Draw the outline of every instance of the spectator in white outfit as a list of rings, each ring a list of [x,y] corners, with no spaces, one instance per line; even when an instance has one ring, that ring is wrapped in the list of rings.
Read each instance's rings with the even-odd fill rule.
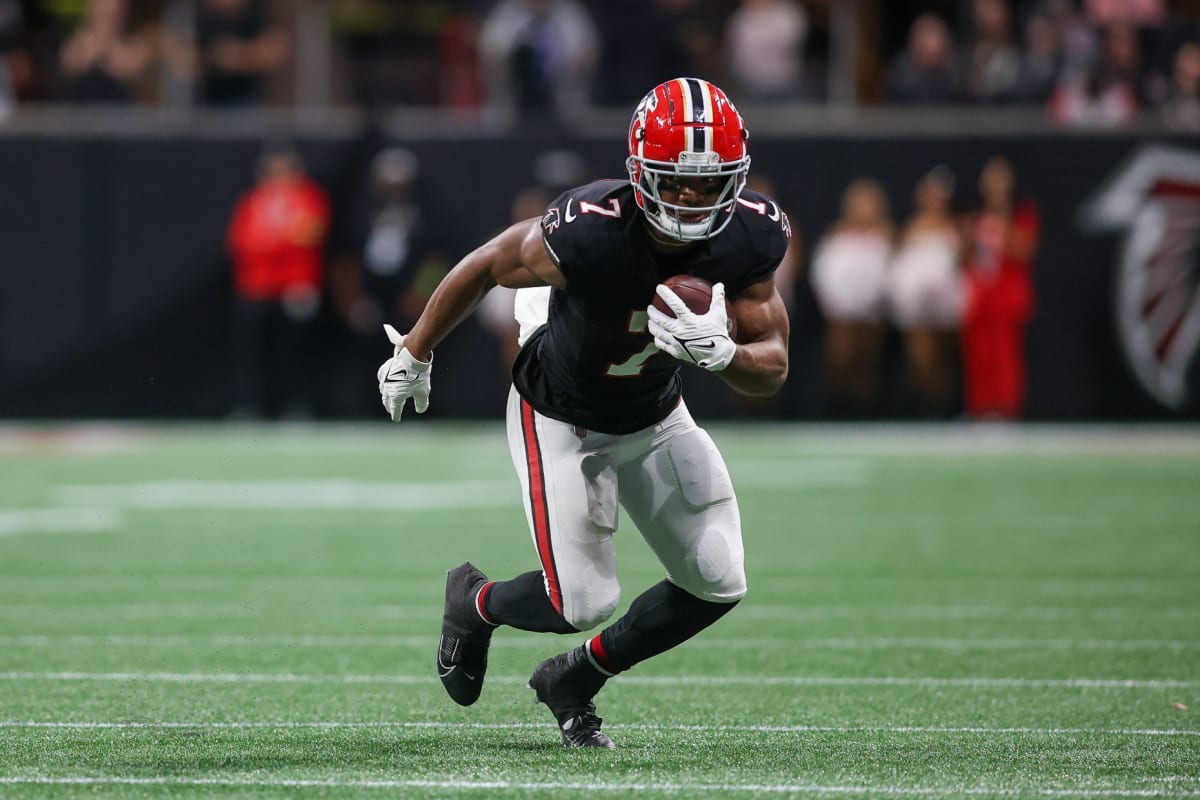
[[[915,211],[904,227],[902,238],[888,275],[887,290],[892,319],[903,335],[909,382],[919,395],[923,412],[941,415],[949,412],[952,404],[955,337],[962,311],[963,290],[959,265],[961,250],[959,231],[952,209],[954,177],[946,167],[940,165],[923,177],[915,188]]]
[[[833,412],[856,414],[869,412],[877,397],[887,270],[892,254],[894,228],[889,216],[888,202],[880,185],[874,180],[859,177],[849,185],[843,195],[841,216],[817,245],[812,272],[813,285],[826,322],[824,349],[827,385]]]
[[[790,0],[742,0],[740,8],[729,17],[725,33],[730,69],[741,95],[747,98],[765,100],[794,99],[800,96],[803,71],[803,54],[808,31],[808,21],[804,10]]]

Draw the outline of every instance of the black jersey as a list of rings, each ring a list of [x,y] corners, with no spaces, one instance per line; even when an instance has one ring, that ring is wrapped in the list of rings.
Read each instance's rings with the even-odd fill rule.
[[[656,285],[674,274],[692,274],[714,283],[723,281],[731,298],[747,287],[770,277],[784,256],[790,231],[786,216],[771,199],[745,190],[733,209],[734,219],[719,235],[669,255],[653,249],[645,220],[628,181],[604,180],[565,192],[550,205],[541,223],[545,247],[566,279],[566,286],[551,293],[548,322],[527,339],[514,365],[514,384],[523,398],[544,415],[600,432],[618,434],[636,431],[662,420],[673,410],[681,393],[680,362],[656,348],[648,331],[646,309],[654,297]]]

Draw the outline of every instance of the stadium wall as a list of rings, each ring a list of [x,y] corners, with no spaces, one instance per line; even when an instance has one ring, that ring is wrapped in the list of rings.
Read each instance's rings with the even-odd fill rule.
[[[0,139],[0,417],[219,418],[230,409],[230,288],[222,241],[231,207],[249,184],[262,139],[260,134],[36,134],[11,131]],[[1042,212],[1043,236],[1035,271],[1037,311],[1028,333],[1029,385],[1027,416],[1033,419],[1128,419],[1200,416],[1200,380],[1193,356],[1200,334],[1196,209],[1200,202],[1200,148],[1191,139],[1088,134],[882,135],[860,130],[853,133],[755,137],[753,170],[770,177],[803,240],[806,259],[837,211],[839,196],[852,177],[874,176],[887,188],[897,220],[908,214],[913,183],[935,164],[946,164],[959,176],[958,197],[964,207],[974,196],[974,177],[985,159],[1000,152],[1015,162],[1021,193],[1035,198]],[[534,163],[549,149],[569,149],[582,155],[586,179],[621,176],[624,151],[618,138],[460,136],[401,139],[419,158],[429,206],[460,256],[506,223],[513,194],[533,181]],[[714,379],[690,374],[689,402],[700,415],[760,414],[810,419],[823,415],[820,355],[821,321],[806,281],[800,280],[793,321],[792,376],[782,397],[765,406],[741,405]],[[440,348],[431,415],[448,417],[499,417],[506,388],[493,340],[470,321]],[[311,172],[339,202],[361,191],[366,158],[381,141],[378,132],[346,131],[296,137]],[[888,342],[885,418],[907,415],[896,336]],[[1146,277],[1165,265],[1170,271],[1168,307],[1147,293]],[[338,364],[348,343],[328,319],[324,364]],[[1164,237],[1163,215],[1184,221],[1171,242]],[[375,348],[380,361],[389,353],[382,334]],[[364,375],[362,391],[373,391],[373,375]]]

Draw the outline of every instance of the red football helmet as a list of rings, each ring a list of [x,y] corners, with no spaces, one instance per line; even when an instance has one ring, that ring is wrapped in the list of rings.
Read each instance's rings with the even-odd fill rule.
[[[720,233],[731,220],[736,201],[746,182],[750,161],[747,151],[748,134],[741,117],[722,90],[708,81],[692,78],[679,78],[661,84],[646,95],[636,109],[629,129],[627,166],[637,202],[654,228],[669,237],[685,241],[708,239]],[[694,176],[723,179],[715,205],[696,207],[667,203],[661,197],[659,183],[666,176]],[[702,219],[691,221],[696,214],[704,214]]]

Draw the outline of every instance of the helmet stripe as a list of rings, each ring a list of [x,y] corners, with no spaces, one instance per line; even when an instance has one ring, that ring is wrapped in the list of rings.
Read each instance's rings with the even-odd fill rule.
[[[714,150],[715,117],[714,100],[712,92],[713,88],[712,84],[706,81],[702,81],[703,107],[704,121],[709,124],[702,129],[705,133],[706,145],[705,150],[710,151]]]
[[[688,84],[688,79],[680,79],[676,81],[679,87],[683,103],[683,124],[690,122],[693,114],[693,105],[692,96]]]
[[[711,110],[706,107],[705,92],[700,80],[690,78],[684,79],[686,91],[685,95],[688,99],[685,105],[685,124],[711,120],[711,116],[705,116],[705,112]],[[705,128],[700,126],[692,127],[691,151],[696,152],[706,152],[712,148],[705,147],[706,141]]]

